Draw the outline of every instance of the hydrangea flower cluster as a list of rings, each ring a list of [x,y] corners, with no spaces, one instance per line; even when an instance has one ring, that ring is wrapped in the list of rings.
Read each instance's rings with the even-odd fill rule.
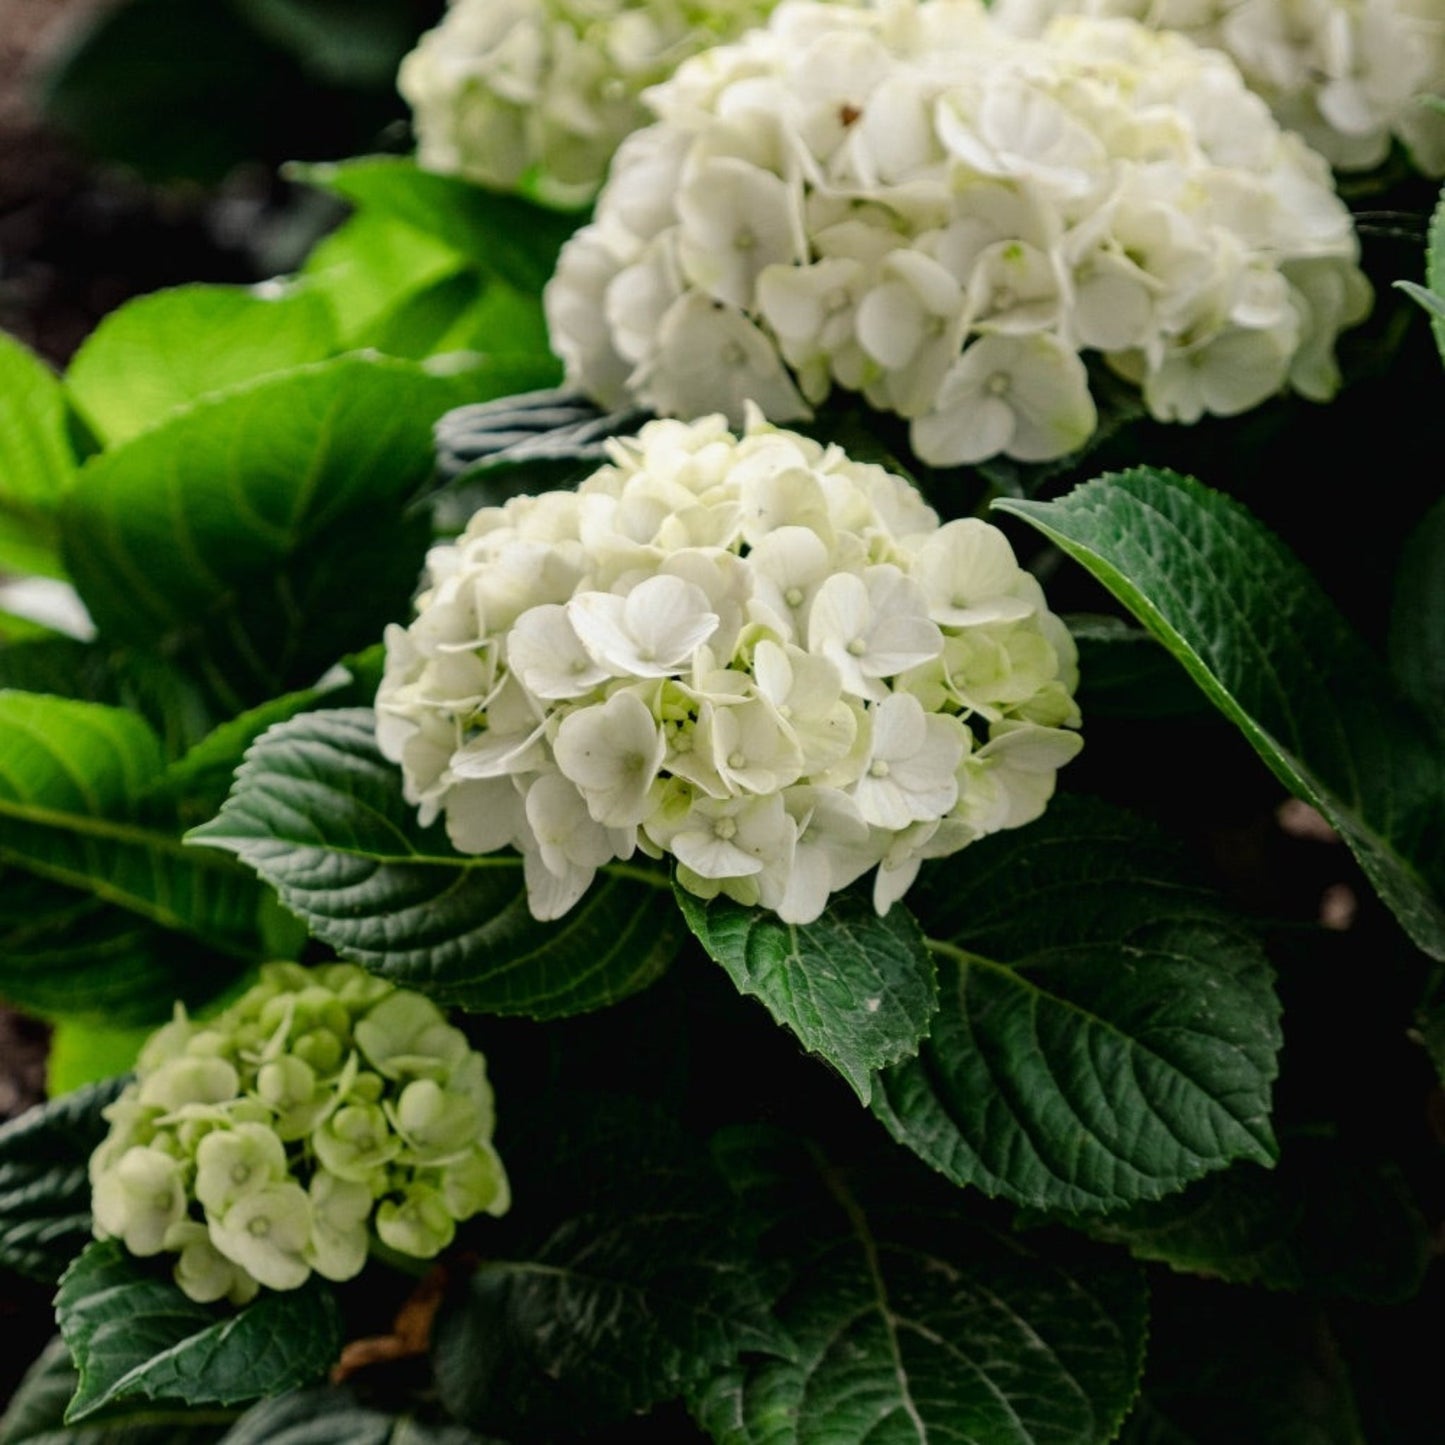
[[[1082,445],[1098,423],[1083,354],[1093,352],[1141,391],[1155,418],[1183,421],[1242,412],[1287,387],[1323,401],[1339,386],[1334,339],[1369,310],[1370,289],[1357,265],[1358,243],[1325,161],[1278,126],[1226,57],[1127,21],[1061,16],[1039,40],[1009,35],[976,0],[883,0],[873,9],[787,2],[764,29],[693,59],[647,97],[660,120],[623,143],[590,224],[570,240],[545,297],[552,340],[572,382],[609,407],[633,398],[666,415],[694,416],[722,407],[735,422],[749,398],[776,422],[803,418],[838,385],[910,420],[914,451],[934,465],[971,464],[1001,453],[1027,462],[1059,457]]]
[[[830,895],[877,867],[873,900],[882,912],[910,885],[923,859],[950,854],[983,835],[1033,820],[1052,794],[1057,768],[1077,753],[1076,654],[1071,638],[997,528],[973,519],[943,524],[903,478],[765,422],[754,407],[740,439],[718,414],[691,424],[660,420],[611,445],[612,460],[579,486],[479,510],[455,544],[434,548],[416,622],[387,632],[387,668],[377,699],[379,747],[403,768],[406,795],[428,824],[442,814],[453,845],[467,853],[519,849],[532,913],[549,920],[572,908],[602,865],[634,854],[674,857],[681,885],[702,898],[722,893],[800,924],[818,917]]]
[[[1199,44],[1224,51],[1236,63],[1249,87],[1267,102],[1282,126],[1299,132],[1338,169],[1355,170],[1373,167],[1386,159],[1393,135],[1405,143],[1417,167],[1428,176],[1445,175],[1445,114],[1428,100],[1445,101],[1445,8],[1436,0],[995,0],[993,11],[1000,24],[1020,34],[1038,34],[1060,12],[1133,19],[1154,28],[1179,31]]]
[[[621,139],[650,119],[639,97],[643,89],[667,77],[682,60],[765,19],[775,0],[458,0],[453,0],[440,26],[426,33],[401,65],[397,85],[412,109],[421,166],[501,189],[531,186],[544,198],[560,204],[583,204],[594,194]]]
[[[112,1130],[90,1158],[95,1233],[116,1238],[138,1257],[173,1252],[175,1281],[191,1299],[244,1304],[263,1287],[283,1291],[301,1286],[313,1271],[329,1280],[344,1281],[360,1273],[368,1253],[369,1225],[385,1245],[408,1256],[431,1258],[451,1242],[457,1223],[479,1213],[502,1214],[510,1203],[507,1177],[490,1141],[494,1111],[483,1058],[428,999],[342,963],[310,969],[291,964],[268,964],[258,984],[213,1020],[192,1022],[178,1006],[176,1019],[153,1035],[140,1055],[136,1078],[104,1112]]]

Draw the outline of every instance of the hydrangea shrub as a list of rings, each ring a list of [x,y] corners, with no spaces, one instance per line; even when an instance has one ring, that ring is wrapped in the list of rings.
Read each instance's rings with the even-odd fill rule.
[[[142,1049],[134,1081],[105,1111],[111,1130],[90,1159],[96,1235],[120,1239],[134,1256],[175,1255],[174,1280],[191,1300],[246,1303],[261,1289],[295,1290],[314,1273],[334,1282],[354,1278],[366,1263],[371,1235],[399,1254],[431,1259],[451,1242],[457,1224],[481,1212],[502,1214],[510,1203],[506,1173],[490,1142],[495,1114],[483,1058],[429,999],[341,963],[315,968],[273,962],[262,968],[261,981],[212,1019],[193,1021],[182,1011]]]
[[[1225,52],[1239,68],[1250,89],[1266,101],[1282,127],[1298,132],[1339,170],[1364,170],[1382,163],[1396,138],[1405,145],[1415,165],[1428,176],[1445,175],[1445,116],[1438,104],[1445,96],[1445,13],[1431,0],[1205,0],[997,0],[992,9],[1000,24],[1019,33],[1040,34],[1054,16],[1065,13],[1130,18],[1156,29],[1178,31],[1203,46]]]
[[[599,188],[618,143],[648,119],[641,92],[669,76],[682,60],[765,19],[775,0],[452,0],[441,24],[423,36],[401,66],[397,84],[411,108],[421,166],[507,191],[524,185],[559,203],[582,204]]]
[[[571,490],[518,499],[476,513],[457,542],[433,550],[415,624],[389,629],[387,673],[377,698],[379,743],[404,769],[407,794],[428,821],[442,814],[454,846],[478,854],[513,845],[525,855],[529,907],[542,920],[566,914],[605,863],[640,852],[676,858],[681,885],[704,898],[721,893],[800,923],[817,919],[832,894],[876,867],[874,898],[880,913],[907,889],[924,858],[948,856],[981,836],[1037,818],[1053,789],[1056,770],[1079,750],[1074,643],[997,528],[973,518],[943,524],[905,479],[768,423],[754,410],[741,437],[718,415],[690,424],[660,420],[609,446],[614,460]]]
[[[974,463],[1001,454],[1027,462],[1057,458],[1084,445],[1098,424],[1086,361],[1092,355],[1138,388],[1155,418],[1187,422],[1246,411],[1287,388],[1323,401],[1338,388],[1335,336],[1367,314],[1371,292],[1357,265],[1358,243],[1325,161],[1277,124],[1223,55],[1127,21],[1064,17],[1035,40],[1011,35],[975,0],[912,0],[865,10],[793,2],[778,9],[767,27],[695,59],[647,97],[659,120],[621,148],[592,223],[568,243],[546,297],[553,342],[574,382],[609,407],[630,397],[666,415],[695,416],[722,406],[735,421],[750,398],[775,422],[804,418],[838,387],[909,420],[913,451],[935,465]]]

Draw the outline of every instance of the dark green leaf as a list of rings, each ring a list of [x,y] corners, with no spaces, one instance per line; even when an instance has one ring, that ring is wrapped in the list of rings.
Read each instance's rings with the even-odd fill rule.
[[[787,925],[769,910],[745,907],[721,896],[706,903],[679,887],[674,892],[688,925],[742,993],[760,1000],[776,1021],[792,1030],[806,1048],[834,1065],[866,1105],[872,1096],[872,1072],[915,1054],[938,1006],[937,970],[914,917],[899,904],[880,919],[867,897],[855,890],[835,897],[819,920],[807,925]]]
[[[1279,1165],[1269,1173],[1252,1164],[1240,1164],[1166,1199],[1107,1216],[1087,1226],[1093,1238],[1127,1246],[1138,1258],[1229,1281],[1305,1293],[1313,1297],[1340,1297],[1388,1303],[1412,1297],[1422,1282],[1429,1255],[1429,1230],[1399,1173],[1391,1166],[1360,1158],[1332,1140],[1303,1137],[1289,1141]]]
[[[270,731],[251,749],[220,817],[190,833],[189,840],[233,852],[262,876],[319,939],[393,981],[474,1011],[550,1017],[604,1007],[648,985],[668,966],[679,944],[682,923],[669,902],[635,877],[603,873],[576,907],[557,923],[539,924],[528,913],[519,855],[459,855],[438,825],[423,829],[402,796],[400,772],[377,751],[370,710],[344,709],[305,714]]]
[[[1276,1153],[1268,1114],[1280,1040],[1279,1011],[1268,963],[1244,925],[1191,879],[1190,870],[1149,824],[1117,809],[1060,797],[1041,821],[1017,832],[1001,833],[926,871],[910,898],[939,954],[941,1007],[919,1056],[880,1074],[873,1107],[895,1136],[953,1181],[1027,1205],[1085,1213],[1161,1196],[1237,1158],[1269,1163]]]
[[[0,1445],[214,1445],[226,1428],[210,1417],[221,1412],[199,1412],[179,1405],[171,1408],[143,1407],[75,1425],[64,1424],[64,1409],[76,1390],[77,1376],[64,1341],[57,1337],[47,1346],[19,1386],[0,1424]]]
[[[197,5],[190,0],[131,0],[105,9],[58,58],[46,78],[45,109],[50,121],[93,153],[135,168],[149,179],[187,178],[217,183],[238,163],[271,152],[284,130],[295,143],[300,73],[222,3]]]
[[[461,1425],[423,1422],[408,1414],[392,1414],[362,1405],[350,1390],[314,1388],[293,1392],[255,1406],[225,1435],[219,1445],[487,1445],[486,1441]]]
[[[1146,630],[1108,616],[1072,616],[1065,619],[1079,650],[1080,683],[1077,697],[1086,718],[1154,719],[1188,717],[1207,712],[1209,704],[1157,639]]]
[[[1445,715],[1445,499],[1437,501],[1407,541],[1396,578],[1390,633],[1390,657],[1395,678],[1403,692],[1421,705],[1436,720]]]
[[[1329,1323],[1317,1307],[1289,1298],[1197,1285],[1151,1319],[1150,1353],[1142,1398],[1120,1437],[1121,1445],[1366,1445],[1348,1374]]]
[[[579,1104],[555,1099],[528,1135],[536,1142],[513,1162],[520,1190],[532,1173],[545,1226],[523,1256],[483,1260],[436,1322],[434,1364],[442,1401],[453,1415],[478,1428],[533,1438],[563,1424],[617,1420],[680,1394],[746,1353],[788,1354],[792,1344],[767,1313],[768,1273],[759,1268],[725,1181],[704,1149],[681,1134],[675,1121],[621,1098],[598,1096]]]
[[[1445,750],[1424,730],[1385,672],[1299,560],[1238,504],[1182,476],[1141,469],[1091,481],[1055,503],[1008,501],[997,504],[1039,528],[1105,584],[1178,659],[1215,705],[1238,727],[1285,787],[1321,811],[1349,845],[1375,888],[1421,950],[1445,959]]]
[[[877,1442],[957,1441],[991,1445],[1082,1445],[1111,1440],[1135,1394],[1144,1347],[1146,1299],[1141,1276],[1126,1262],[1063,1237],[1021,1239],[970,1219],[954,1198],[912,1180],[906,1166],[850,1175],[819,1156],[772,1147],[739,1160],[735,1142],[730,1167],[747,1175],[743,1208],[764,1224],[763,1246],[781,1258],[790,1275],[775,1304],[779,1321],[798,1343],[795,1358],[755,1360],[715,1378],[695,1400],[696,1415],[720,1445],[873,1445]]]
[[[151,924],[137,914],[79,888],[65,887],[11,868],[0,870],[0,996],[42,1016],[124,1024],[157,1024],[169,1016],[175,999],[202,1004],[241,971],[235,960],[218,955],[186,935]]]
[[[293,56],[304,69],[322,80],[357,88],[380,88],[393,86],[399,63],[416,39],[416,11],[406,0],[230,0],[234,7],[258,32]]]
[[[608,461],[607,439],[637,430],[648,414],[634,409],[604,414],[580,394],[563,390],[546,390],[454,410],[441,419],[437,427],[438,467],[459,499],[468,499],[480,492],[474,504],[455,503],[468,513],[478,505],[526,490],[538,490],[566,483]]]
[[[341,1320],[332,1289],[313,1276],[301,1289],[283,1292],[266,1291],[241,1311],[199,1304],[184,1296],[176,1285],[126,1254],[118,1241],[93,1242],[63,1276],[57,1297],[57,1320],[79,1371],[79,1387],[66,1416],[69,1422],[82,1420],[112,1403],[139,1398],[182,1401],[191,1404],[233,1404],[273,1395],[314,1380],[330,1367],[342,1346]]]
[[[1408,282],[1396,282],[1430,312],[1432,330],[1442,357],[1445,358],[1445,191],[1442,192],[1430,222],[1424,287]]]
[[[57,553],[55,510],[73,479],[77,463],[68,438],[68,417],[63,387],[47,366],[19,343],[0,332],[0,570],[25,574],[64,575]]]
[[[552,274],[561,245],[586,217],[558,214],[509,195],[486,190],[458,178],[422,171],[411,159],[373,155],[337,164],[293,166],[293,177],[337,195],[365,211],[381,212],[437,238],[486,272],[497,276],[527,294],[539,294]]]
[[[70,394],[96,434],[108,446],[127,440],[205,395],[327,357],[336,348],[336,327],[325,299],[302,288],[251,289],[235,286],[189,285],[136,298],[104,318],[77,352],[66,377]]]
[[[100,1111],[118,1095],[123,1081],[115,1080],[93,1086],[31,1110],[0,1129],[0,1265],[52,1284],[91,1239],[90,1186],[87,1171],[89,1157],[110,1129]]]
[[[353,355],[259,381],[198,403],[160,426],[86,464],[63,515],[64,548],[83,596],[104,636],[171,653],[201,674],[216,698],[231,713],[313,681],[338,653],[371,643],[387,621],[404,614],[425,551],[425,528],[403,520],[404,507],[432,471],[431,423],[461,394],[477,390],[463,379],[434,376],[412,363]]]

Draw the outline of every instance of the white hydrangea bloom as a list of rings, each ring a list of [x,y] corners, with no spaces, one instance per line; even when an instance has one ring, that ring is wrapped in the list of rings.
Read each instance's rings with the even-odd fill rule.
[[[341,963],[310,970],[293,964],[270,964],[261,969],[261,982],[206,1025],[191,1022],[182,1012],[148,1041],[137,1063],[137,1079],[104,1111],[112,1130],[89,1160],[96,1236],[119,1238],[134,1255],[173,1254],[173,1277],[190,1299],[245,1304],[262,1288],[294,1289],[315,1273],[337,1282],[355,1277],[365,1265],[371,1228],[394,1248],[428,1257],[449,1242],[457,1223],[483,1211],[502,1214],[511,1202],[505,1172],[492,1146],[493,1104],[482,1057],[430,1000]],[[442,666],[433,675],[464,687],[468,669]],[[429,1230],[395,1228],[394,1218],[412,1219],[420,1208]]]
[[[1436,0],[994,0],[993,10],[1000,23],[1019,34],[1039,35],[1054,16],[1065,13],[1134,19],[1154,28],[1181,32],[1200,45],[1223,51],[1236,63],[1250,89],[1266,101],[1282,126],[1298,132],[1338,169],[1359,171],[1383,162],[1395,137],[1404,143],[1418,169],[1429,176],[1445,175],[1445,114],[1429,102],[1445,100],[1445,8]]]
[[[882,0],[856,7],[787,0],[764,27],[688,61],[646,97],[659,120],[620,148],[592,222],[567,244],[545,298],[552,341],[571,381],[608,407],[633,399],[666,416],[695,417],[720,409],[737,426],[751,400],[775,423],[804,418],[838,386],[909,420],[914,451],[933,465],[973,464],[997,455],[1042,462],[1079,448],[1098,424],[1086,361],[1092,354],[1142,390],[1147,407],[1162,421],[1235,414],[1288,387],[1321,401],[1338,387],[1334,340],[1370,307],[1353,228],[1323,159],[1274,121],[1225,56],[1125,19],[1061,16],[1036,37],[1012,33],[976,0]]]
[[[703,898],[722,893],[800,924],[818,917],[831,894],[877,867],[880,910],[903,893],[923,858],[951,853],[984,834],[1037,816],[1059,766],[1079,749],[1074,644],[999,530],[977,519],[941,524],[905,480],[766,422],[753,406],[741,437],[720,416],[650,423],[635,437],[611,442],[612,461],[572,491],[520,498],[477,513],[456,543],[434,549],[414,624],[389,630],[387,671],[377,699],[379,746],[402,770],[406,795],[427,819],[443,814],[450,838],[463,851],[521,850],[530,910],[543,920],[566,914],[609,861],[670,854],[682,885]],[[359,1106],[342,1108],[314,1136],[323,1163],[340,1178],[366,1178],[386,1164],[384,1125]],[[409,1147],[446,1149],[462,1109],[434,1106],[413,1083],[392,1114]],[[399,1238],[426,1235],[436,1202],[426,1189],[387,1211],[384,1229]],[[490,609],[477,601],[503,575],[530,577],[531,590]],[[480,663],[489,684],[479,696],[459,666],[438,664],[459,646]],[[413,1031],[398,998],[372,1013],[396,1012],[390,1031],[403,1047]],[[544,544],[557,568],[524,566]]]
[[[582,204],[594,194],[620,141],[650,120],[640,92],[670,75],[682,60],[763,20],[777,0],[452,0],[441,25],[423,35],[398,72],[398,88],[413,110],[419,162],[424,168],[507,190],[526,187],[559,204]]]

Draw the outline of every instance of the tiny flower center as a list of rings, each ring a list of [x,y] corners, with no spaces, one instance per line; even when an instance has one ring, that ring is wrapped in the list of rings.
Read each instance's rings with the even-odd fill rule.
[[[796,608],[800,606],[804,600],[804,594],[801,588],[795,587],[787,589],[784,595],[784,600],[790,608]]]
[[[867,643],[861,638],[855,638],[847,644],[846,650],[851,656],[860,657],[864,655],[867,651]]]
[[[1001,397],[1007,394],[1011,387],[1011,378],[1007,373],[998,372],[989,377],[984,389],[992,396]]]
[[[785,720],[791,719],[794,714],[790,705],[783,703],[777,709],[778,715]]]
[[[757,237],[754,231],[748,226],[744,226],[735,233],[733,243],[735,249],[741,252],[746,252],[756,247],[757,243]]]
[[[230,1173],[233,1183],[240,1185],[245,1183],[251,1177],[252,1169],[248,1164],[238,1162],[232,1166]]]
[[[745,362],[746,356],[743,347],[737,342],[733,341],[722,347],[721,358],[724,364],[731,366],[740,366]]]
[[[881,779],[889,776],[890,772],[889,764],[885,760],[877,759],[871,765],[869,771],[871,776]]]
[[[849,295],[843,288],[836,288],[828,294],[824,300],[824,307],[827,313],[835,314],[847,308],[849,304]]]
[[[746,755],[738,750],[730,754],[728,758],[728,766],[733,769],[740,769],[746,765],[747,761]]]
[[[1017,298],[1016,294],[1010,287],[1004,286],[996,289],[993,296],[993,304],[996,309],[1002,310],[1007,309],[1016,304]]]
[[[265,1217],[258,1217],[250,1221],[247,1231],[255,1238],[259,1239],[267,1237],[271,1230],[271,1221]]]
[[[715,836],[724,841],[729,841],[737,834],[737,825],[736,820],[730,817],[723,817],[715,821],[714,828]]]

